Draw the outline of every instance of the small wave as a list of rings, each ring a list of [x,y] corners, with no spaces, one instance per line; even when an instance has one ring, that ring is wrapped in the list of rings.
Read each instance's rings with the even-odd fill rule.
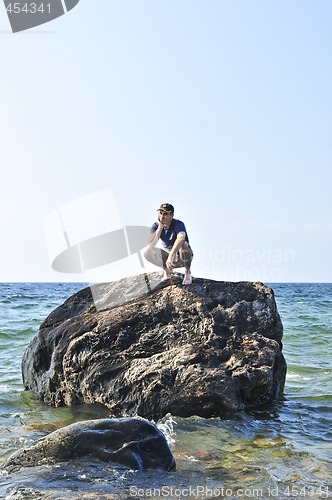
[[[317,402],[321,403],[332,402],[332,395],[330,394],[318,394],[314,395],[310,395],[306,396],[306,399],[310,401]],[[329,409],[331,409],[330,407]]]
[[[33,327],[29,327],[21,329],[20,330],[20,325],[17,325],[17,328],[9,328],[5,331],[0,331],[0,338],[7,339],[13,339],[15,340],[21,337],[25,339],[26,336],[32,334],[37,333],[37,329]]]
[[[191,454],[190,456],[186,455],[185,458],[190,462],[199,462],[199,460],[193,456]]]
[[[0,339],[6,339],[11,337],[10,333],[4,332],[1,331],[0,334]]]
[[[287,373],[286,378],[288,380],[299,380],[307,381],[314,380],[314,378],[312,377],[306,377],[296,373]]]
[[[35,329],[31,327],[25,329],[18,331],[20,332],[16,332],[19,334],[24,335],[32,333],[35,333]]]

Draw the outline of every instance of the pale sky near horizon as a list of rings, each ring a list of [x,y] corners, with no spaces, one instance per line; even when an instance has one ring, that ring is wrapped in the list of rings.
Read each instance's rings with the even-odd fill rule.
[[[256,280],[266,282],[331,282],[332,228],[331,192],[332,178],[332,30],[332,3],[328,0],[250,0],[105,0],[97,3],[81,0],[71,12],[49,23],[25,32],[12,34],[4,7],[0,5],[0,55],[2,64],[0,111],[1,148],[0,211],[1,235],[0,258],[0,281],[88,281],[86,275],[60,273],[52,270],[44,228],[49,215],[65,205],[109,189],[113,194],[119,217],[124,225],[151,225],[156,219],[156,209],[163,202],[174,203],[175,217],[185,221],[194,253],[193,276],[224,280]],[[96,232],[99,222],[86,218],[86,235]],[[85,213],[76,213],[77,224],[84,224]],[[128,266],[124,259],[113,268]],[[96,281],[103,275],[103,269],[98,269]]]

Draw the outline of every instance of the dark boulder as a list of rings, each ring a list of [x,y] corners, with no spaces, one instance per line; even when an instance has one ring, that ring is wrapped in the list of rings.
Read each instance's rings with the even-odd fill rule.
[[[19,450],[9,458],[4,466],[5,469],[16,469],[22,467],[30,467],[61,462],[84,457],[120,464],[136,470],[157,469],[168,471],[175,469],[175,461],[164,436],[160,430],[152,423],[140,418],[123,418],[121,419],[107,419],[91,420],[75,423],[55,431],[29,447]]]
[[[55,406],[97,402],[106,405],[115,416],[138,415],[152,419],[158,419],[169,413],[184,417],[194,415],[205,417],[221,416],[230,411],[238,411],[273,402],[283,392],[286,370],[281,341],[283,330],[272,289],[258,282],[220,282],[204,279],[194,279],[191,286],[182,286],[180,276],[151,287],[161,277],[157,272],[97,286],[93,289],[87,288],[72,296],[43,322],[38,335],[33,339],[24,354],[22,365],[25,388],[35,391],[41,399]]]

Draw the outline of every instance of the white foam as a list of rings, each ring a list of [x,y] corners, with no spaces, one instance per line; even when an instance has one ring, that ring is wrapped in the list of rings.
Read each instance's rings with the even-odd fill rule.
[[[157,426],[165,436],[168,443],[174,443],[175,441],[173,437],[176,433],[174,428],[177,423],[176,422],[171,416],[166,416],[164,420],[165,421],[160,421]]]
[[[313,377],[305,377],[295,373],[287,373],[286,379],[289,380],[301,380],[308,381],[313,380]]]

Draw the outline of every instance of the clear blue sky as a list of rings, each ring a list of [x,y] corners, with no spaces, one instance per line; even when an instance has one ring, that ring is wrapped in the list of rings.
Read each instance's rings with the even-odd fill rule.
[[[125,224],[151,225],[156,220],[156,208],[165,201],[175,204],[176,217],[185,222],[194,252],[193,275],[225,280],[294,281],[332,281],[332,210],[331,197],[332,175],[332,30],[332,4],[330,0],[207,0],[108,0],[92,2],[82,0],[71,12],[47,24],[26,32],[12,34],[4,7],[0,7],[0,56],[1,64],[0,135],[1,141],[0,218],[1,224],[0,281],[86,281],[85,276],[57,273],[51,269],[44,232],[44,223],[50,213],[69,202],[105,189],[112,189],[121,219]]]

